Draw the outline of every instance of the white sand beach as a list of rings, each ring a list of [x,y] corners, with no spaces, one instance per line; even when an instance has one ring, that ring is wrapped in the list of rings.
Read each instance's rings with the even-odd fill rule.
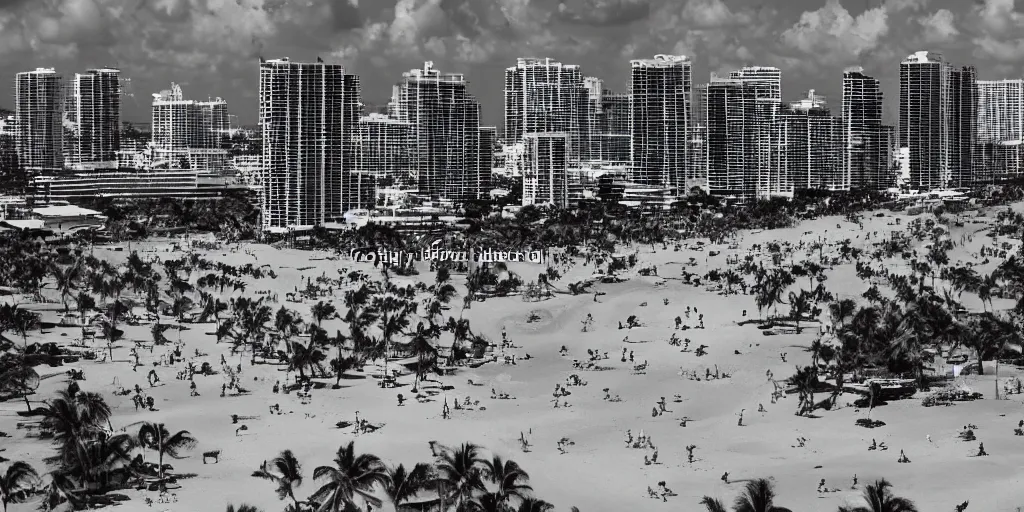
[[[469,319],[471,329],[500,345],[503,331],[515,348],[495,348],[496,361],[474,368],[460,367],[451,375],[431,376],[419,391],[435,390],[428,402],[413,399],[414,372],[403,372],[394,388],[379,388],[370,367],[333,390],[334,377],[323,378],[327,387],[310,389],[310,397],[273,392],[274,382],[291,383],[297,375],[281,365],[251,364],[248,350],[232,354],[230,343],[216,343],[214,322],[166,331],[170,344],[138,350],[141,365],[133,372],[132,341],[152,342],[151,323],[124,327],[124,339],[114,344],[112,361],[79,361],[67,366],[83,370],[82,390],[100,392],[113,410],[112,427],[130,430],[136,422],[162,422],[172,431],[188,430],[199,442],[183,459],[169,461],[175,473],[196,475],[180,480],[171,503],[144,503],[158,493],[142,490],[123,491],[131,498],[119,510],[222,511],[228,503],[248,503],[269,512],[285,508],[271,484],[250,475],[285,448],[293,451],[307,474],[297,493],[305,496],[317,488],[312,468],[329,464],[339,446],[354,440],[357,452],[375,454],[390,464],[429,461],[431,440],[451,446],[469,441],[522,466],[536,495],[567,512],[573,505],[585,512],[621,510],[702,510],[701,496],[712,496],[730,504],[747,479],[772,478],[777,492],[775,503],[798,512],[833,511],[844,505],[861,506],[864,485],[885,477],[898,495],[914,500],[921,511],[946,511],[969,499],[971,512],[1015,512],[1024,506],[1024,438],[1013,434],[1024,413],[1024,394],[995,399],[996,389],[1022,369],[1004,364],[995,378],[996,361],[985,361],[985,375],[963,374],[952,383],[984,394],[984,399],[941,407],[922,407],[923,392],[868,411],[851,405],[860,395],[845,392],[834,408],[799,417],[797,394],[785,394],[773,404],[774,379],[783,387],[796,368],[812,364],[808,347],[832,321],[825,303],[818,321],[803,321],[804,331],[767,336],[754,324],[738,323],[760,317],[753,296],[684,283],[682,270],[702,276],[748,254],[772,267],[768,250],[752,250],[773,243],[805,244],[783,263],[819,257],[810,244],[822,241],[824,256],[838,258],[842,240],[870,255],[877,241],[906,230],[915,217],[891,212],[865,213],[859,225],[837,216],[805,221],[790,229],[741,233],[737,240],[720,245],[686,240],[678,252],[670,245],[621,247],[620,253],[637,255],[638,266],[621,273],[625,283],[597,283],[588,294],[556,293],[544,300],[525,301],[519,296],[491,297],[462,310],[465,274],[452,274],[459,295],[442,316]],[[244,244],[194,252],[209,261],[272,268],[277,278],[247,279],[245,292],[226,289],[219,297],[273,297],[308,320],[314,300],[287,302],[285,294],[322,275],[332,280],[359,268],[373,280],[384,279],[371,265],[316,252]],[[25,401],[15,398],[0,403],[0,456],[28,462],[43,472],[52,446],[17,425],[38,420],[17,416]],[[1002,258],[982,264],[972,256],[994,242],[981,231],[995,215],[990,211],[984,221],[949,227],[950,264],[972,261],[979,274],[991,272]],[[871,286],[858,276],[852,259],[826,266],[824,285],[837,299],[860,297]],[[228,375],[195,376],[197,396],[190,396],[190,380],[174,378],[190,362],[219,369],[222,355],[230,367],[242,367],[237,381],[247,394],[220,396]],[[66,367],[39,368],[43,383],[30,399],[34,407],[67,385]],[[78,328],[58,327],[28,333],[28,341],[69,344],[81,334]],[[143,259],[182,257],[184,252],[168,252],[170,241],[132,243]],[[560,289],[591,276],[596,268],[580,259],[553,285]],[[64,308],[51,288],[43,293],[54,302],[24,306],[53,323]],[[155,399],[154,411],[138,410],[130,397],[113,393],[136,386]],[[644,464],[656,450],[625,447],[626,430],[636,437],[642,430],[657,448],[657,463]],[[434,274],[421,262],[418,276],[390,276],[395,285],[433,283]],[[904,273],[908,262],[898,257],[876,261],[861,257],[873,267]],[[380,428],[360,434],[335,424],[358,416]],[[116,264],[123,262],[130,252],[97,246],[94,255]],[[531,282],[543,267],[518,262],[508,267]],[[575,374],[587,384],[566,387],[571,394],[556,400],[551,393]],[[968,423],[989,455],[977,457],[978,444],[957,437]],[[325,297],[344,315],[343,293],[356,285],[346,284]],[[986,309],[976,294],[965,291],[960,299],[970,312]],[[589,361],[588,350],[609,355],[594,362],[597,369],[573,368],[573,361]],[[333,317],[322,324],[327,333],[349,332],[345,321]],[[662,480],[676,495],[656,500],[647,496]],[[869,416],[886,424],[870,430],[854,423]],[[442,405],[468,402],[470,406],[452,410],[450,419],[442,418]],[[105,340],[90,341],[101,360],[108,353]],[[177,347],[183,360],[155,366]],[[810,280],[798,276],[790,291],[807,290]],[[10,505],[12,512],[36,509],[38,502]],[[219,450],[219,462],[204,463],[202,453]],[[1012,300],[995,298],[992,309],[1012,308]],[[162,382],[152,388],[146,379],[153,368]],[[450,347],[454,333],[445,331],[437,343]],[[636,270],[656,265],[657,275],[641,276]],[[619,329],[634,314],[642,326]],[[652,417],[662,396],[667,411]],[[687,352],[669,339],[689,340]],[[1021,240],[1005,239],[1012,254]],[[677,315],[691,329],[675,329]],[[868,450],[874,439],[888,450]],[[8,339],[21,344],[20,334],[7,332]],[[584,333],[581,328],[588,314],[594,319]],[[730,377],[706,380],[708,371]],[[822,478],[833,492],[818,492]],[[515,354],[515,364],[504,364],[503,356]],[[695,445],[692,464],[686,456],[689,445]],[[902,450],[912,463],[897,463]],[[634,361],[621,362],[624,347]],[[910,245],[924,252],[925,240]],[[491,398],[492,389],[510,399]],[[410,329],[423,319],[414,315]],[[783,316],[790,306],[777,306]]]

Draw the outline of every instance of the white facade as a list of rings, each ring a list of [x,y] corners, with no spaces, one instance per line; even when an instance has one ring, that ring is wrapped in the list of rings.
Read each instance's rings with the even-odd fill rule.
[[[996,142],[1020,140],[1024,137],[1024,80],[1018,79],[1008,79],[1004,80],[977,80],[978,96],[978,123],[977,128],[978,140],[982,142]]]
[[[568,167],[570,139],[567,133],[542,133],[526,134],[523,138],[525,149],[525,166],[523,176],[523,187],[522,206],[548,204],[560,208],[568,206],[569,186]]]
[[[24,169],[32,171],[54,171],[63,169],[63,110],[64,90],[61,76],[52,68],[38,68],[33,71],[17,73],[15,83],[15,108],[17,128],[17,151],[20,163]]]

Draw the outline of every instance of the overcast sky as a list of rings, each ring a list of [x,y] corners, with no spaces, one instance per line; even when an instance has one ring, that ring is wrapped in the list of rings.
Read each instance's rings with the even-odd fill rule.
[[[383,104],[401,73],[431,59],[439,70],[465,73],[482,104],[485,124],[501,123],[503,70],[519,56],[550,57],[582,66],[585,74],[599,76],[612,88],[623,91],[629,71],[628,60],[665,53],[689,55],[694,62],[694,83],[706,82],[711,71],[723,72],[749,63],[782,67],[784,100],[796,100],[810,88],[826,95],[834,109],[839,108],[842,69],[857,64],[885,83],[888,121],[895,120],[899,61],[914,50],[940,51],[956,65],[974,64],[983,79],[1020,77],[1024,47],[1024,15],[1015,10],[1015,0],[0,0],[0,65],[3,79],[12,80],[17,71],[53,66],[66,76],[90,67],[116,66],[130,79],[134,97],[124,99],[123,119],[148,122],[151,94],[177,81],[188,98],[223,97],[242,123],[254,123],[257,115],[258,56],[313,60],[319,55],[362,76],[364,103]],[[0,106],[14,107],[10,96]]]

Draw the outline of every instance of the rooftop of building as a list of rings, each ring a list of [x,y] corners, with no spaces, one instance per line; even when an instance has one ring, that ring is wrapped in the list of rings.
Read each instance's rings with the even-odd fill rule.
[[[581,66],[574,64],[564,64],[561,62],[552,58],[546,57],[521,57],[517,59],[517,65],[506,69],[517,69],[526,66],[551,66],[569,68],[578,68]]]
[[[914,64],[937,63],[941,63],[945,62],[943,54],[932,51],[917,51],[909,56],[900,63],[903,64]]]
[[[665,66],[674,65],[682,63],[689,63],[690,61],[689,57],[684,55],[679,55],[657,54],[653,58],[645,59],[634,59],[630,61],[632,67],[647,66]]]
[[[68,204],[66,205],[55,205],[33,208],[32,213],[40,218],[56,217],[100,216],[101,212]]]

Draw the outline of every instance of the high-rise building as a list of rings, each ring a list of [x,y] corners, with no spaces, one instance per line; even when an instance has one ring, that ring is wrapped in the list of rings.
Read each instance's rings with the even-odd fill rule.
[[[37,68],[37,70],[17,73],[15,83],[15,110],[17,135],[16,140],[18,157],[22,168],[28,171],[60,171],[63,167],[63,86],[61,77],[53,68]]]
[[[731,71],[729,78],[741,81],[753,89],[755,93],[758,124],[758,147],[757,151],[758,159],[757,164],[759,181],[757,192],[761,198],[769,197],[774,194],[770,181],[771,171],[771,152],[774,144],[771,138],[775,119],[781,106],[781,70],[775,67],[755,66],[747,66],[737,70]]]
[[[493,126],[480,127],[479,142],[478,171],[475,179],[475,183],[471,183],[469,187],[479,191],[478,195],[478,199],[487,199],[492,188],[492,174],[494,166],[494,156],[497,143],[497,128]],[[470,177],[471,182],[474,177]]]
[[[687,170],[687,152],[691,114],[692,73],[690,60],[686,56],[657,55],[652,59],[637,59],[631,61],[630,89],[631,181],[646,186],[673,190],[678,194],[685,193],[685,180],[694,178]]]
[[[154,166],[166,165],[171,168],[179,168],[188,167],[188,151],[194,141],[199,137],[195,136],[197,119],[195,101],[184,99],[180,85],[172,83],[171,88],[153,94],[151,127],[152,135]]]
[[[900,148],[908,148],[910,183],[910,188],[926,190],[943,188],[950,180],[950,132],[952,116],[950,91],[952,67],[939,53],[920,51],[907,57],[900,65],[900,111],[898,135]]]
[[[599,150],[591,152],[596,153],[592,159],[608,162],[614,165],[619,164],[626,164],[630,161],[631,145],[631,126],[630,119],[631,97],[628,93],[616,93],[606,90],[602,93],[601,104],[601,113],[598,140]]]
[[[359,119],[357,139],[358,145],[358,169],[372,175],[379,180],[386,180],[401,184],[409,182],[412,165],[410,154],[411,127],[409,123],[400,121],[381,114],[370,114]]]
[[[479,170],[479,104],[467,89],[467,82],[462,74],[443,73],[433,68],[433,62],[426,62],[423,67],[404,73],[402,81],[396,89],[392,102],[396,118],[411,125],[412,135],[411,157],[413,161],[420,194],[432,200],[462,201],[476,199],[484,192],[476,188],[476,180],[470,178]]]
[[[749,202],[759,196],[759,138],[762,121],[757,102],[757,91],[751,86],[740,80],[713,78],[705,89],[704,109],[707,122],[705,142],[707,158],[707,186],[710,194],[725,197],[730,197]]]
[[[568,205],[569,196],[568,175],[570,136],[564,133],[545,132],[525,135],[523,139],[525,148],[522,202],[523,206],[532,205],[549,204],[555,207],[563,208]]]
[[[570,139],[570,158],[576,160],[587,155],[584,146],[588,94],[579,65],[564,64],[549,58],[518,58],[516,65],[506,69],[504,94],[505,102],[505,117],[504,136],[507,144],[518,142],[528,133],[560,132],[568,135]]]
[[[229,158],[227,151],[221,148],[221,139],[230,127],[226,101],[220,98],[198,101],[185,98],[179,85],[173,83],[170,89],[153,94],[152,117],[153,167],[184,168],[211,170],[223,170],[228,166]]]
[[[267,230],[304,229],[340,219],[348,210],[373,206],[362,202],[365,197],[372,199],[372,177],[365,176],[356,169],[356,137],[360,105],[358,77],[346,74],[341,64],[295,62],[284,59],[260,60],[259,121],[261,127],[264,173],[261,201],[263,227]]]
[[[978,98],[978,115],[977,134],[979,142],[990,142],[1024,140],[1024,79],[1008,79],[1006,80],[977,80]]]
[[[823,97],[817,96],[812,89],[806,99],[791,103],[780,110],[773,124],[771,162],[768,178],[768,196],[790,196],[797,190],[846,190],[850,186],[845,174],[841,172],[839,146],[841,127],[839,120],[831,114]]]
[[[888,137],[882,124],[883,102],[883,94],[879,80],[864,73],[861,67],[847,69],[843,74],[842,119],[843,126],[841,172],[851,188],[874,190],[886,189],[894,185],[888,165],[890,152]]]
[[[952,70],[950,75],[951,117],[950,121],[949,154],[950,177],[947,186],[956,188],[969,187],[973,184],[974,166],[978,140],[977,136],[978,118],[978,91],[976,83],[976,69],[972,66],[967,66]]]
[[[90,69],[83,74],[75,74],[70,84],[65,101],[64,118],[66,122],[64,129],[65,138],[64,147],[65,164],[69,167],[82,169],[99,166],[116,167],[117,153],[120,148],[120,114],[121,90],[119,69]]]
[[[774,100],[781,103],[781,69],[774,67],[752,66],[747,66],[737,70],[730,71],[729,79],[740,80],[746,83],[754,88],[756,97],[762,99]]]

